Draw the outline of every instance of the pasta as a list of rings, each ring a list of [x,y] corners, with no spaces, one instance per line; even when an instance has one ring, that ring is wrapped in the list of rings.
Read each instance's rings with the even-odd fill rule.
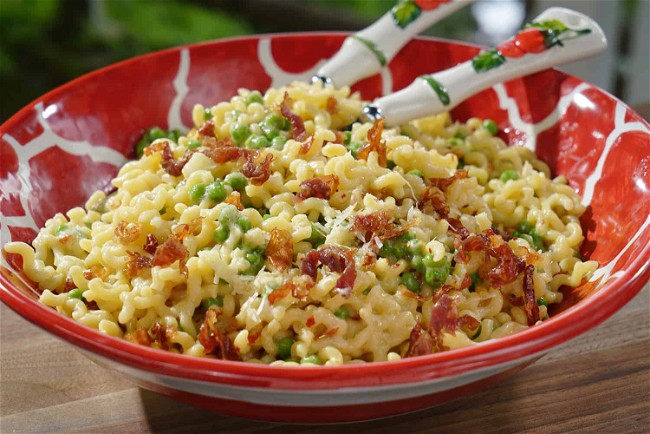
[[[562,301],[562,285],[577,286],[598,264],[580,259],[579,250],[583,237],[579,219],[585,208],[562,176],[551,180],[549,168],[528,149],[507,146],[496,135],[494,122],[477,119],[454,123],[447,113],[386,130],[381,122],[363,123],[356,121],[365,102],[347,88],[295,83],[263,94],[243,89],[229,101],[206,108],[198,105],[193,112],[194,129],[183,135],[154,131],[140,147],[144,156],[123,166],[113,181],[114,193],[95,192],[84,206],[52,217],[31,244],[7,243],[5,250],[22,256],[25,274],[42,288],[41,302],[100,332],[164,350],[190,355],[280,365],[332,365],[392,360],[473,345],[535,326],[548,317],[548,306]]]

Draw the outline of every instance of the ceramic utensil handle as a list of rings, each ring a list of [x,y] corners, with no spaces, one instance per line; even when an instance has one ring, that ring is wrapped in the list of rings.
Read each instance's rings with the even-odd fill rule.
[[[420,76],[411,85],[400,91],[377,99],[364,109],[365,115],[361,118],[369,121],[381,116],[387,126],[399,125],[409,121],[449,110],[471,96],[498,83],[537,72],[551,67],[591,56],[602,52],[607,46],[606,38],[601,28],[589,17],[569,9],[561,8],[549,8],[513,37],[499,44],[495,49],[483,51],[469,61],[443,71],[433,74]],[[545,88],[538,91],[545,92]]]
[[[338,87],[353,84],[362,79],[378,73],[384,65],[388,64],[399,50],[411,39],[416,35],[452,13],[469,4],[475,0],[401,0],[388,12],[372,25],[347,38],[339,51],[318,70],[311,82],[320,81],[333,84]]]

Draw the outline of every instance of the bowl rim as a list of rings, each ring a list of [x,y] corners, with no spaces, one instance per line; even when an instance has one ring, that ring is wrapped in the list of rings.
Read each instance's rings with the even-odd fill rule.
[[[76,346],[116,362],[142,370],[173,377],[249,387],[267,387],[286,390],[329,390],[353,387],[376,387],[391,384],[417,383],[425,379],[444,378],[460,373],[503,364],[544,352],[585,332],[607,319],[636,295],[650,277],[650,243],[646,243],[629,267],[621,274],[609,280],[590,296],[538,325],[508,336],[471,346],[433,354],[387,362],[330,366],[275,366],[196,357],[172,353],[138,345],[119,338],[109,336],[64,316],[24,294],[14,286],[6,273],[14,274],[18,279],[20,271],[7,270],[0,273],[0,300],[23,317],[44,330]],[[132,64],[202,46],[217,46],[239,41],[296,37],[345,37],[351,32],[292,32],[241,36],[183,45],[153,52],[127,59],[90,72],[61,85],[29,103],[0,126],[0,137],[27,115],[33,113],[34,106],[40,102],[55,99],[69,89],[97,76]],[[415,40],[480,49],[484,47],[474,44],[440,38],[419,37]],[[624,106],[647,126],[647,122],[616,97],[597,87],[592,86]],[[649,231],[645,230],[640,236],[644,239]],[[591,309],[592,304],[598,304],[598,309]],[[557,71],[567,77],[574,77],[569,74]],[[587,82],[576,77],[582,84]]]

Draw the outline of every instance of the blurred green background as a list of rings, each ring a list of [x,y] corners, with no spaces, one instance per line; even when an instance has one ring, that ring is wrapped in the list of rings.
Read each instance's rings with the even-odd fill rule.
[[[319,30],[358,30],[368,25],[392,7],[397,0],[0,0],[0,123],[32,100],[61,84],[92,70],[133,56],[178,45],[232,36],[259,33]],[[432,28],[426,34],[487,44],[492,41],[475,17],[481,17],[476,8],[465,8]],[[501,14],[510,14],[520,24],[532,14],[554,2],[547,0],[480,0],[481,6],[500,8]],[[604,5],[587,13],[601,13],[606,17],[613,15],[609,9],[621,10],[620,16],[628,20],[640,0],[606,1],[575,1],[569,6]],[[624,97],[624,86],[618,89],[616,82],[622,74],[614,68],[602,80],[597,77],[591,81]],[[585,67],[585,73],[589,74],[595,68]]]

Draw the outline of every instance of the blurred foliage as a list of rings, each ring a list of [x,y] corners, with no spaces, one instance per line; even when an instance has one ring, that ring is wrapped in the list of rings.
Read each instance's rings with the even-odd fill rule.
[[[255,21],[245,14],[242,5],[255,5],[254,0],[174,0],[0,0],[0,107],[0,123],[31,101],[50,90],[87,72],[130,57],[174,46],[225,37],[264,32],[281,32],[287,30],[270,19]],[[385,13],[395,4],[396,0],[277,0],[277,7],[281,8],[283,2],[310,8],[317,5],[326,10],[331,23],[343,14],[356,17],[359,23],[369,24]],[[426,34],[464,39],[475,27],[468,7],[437,25]],[[305,29],[314,23],[306,22]]]
[[[53,88],[87,72],[129,57],[173,46],[219,38],[253,33],[254,29],[243,19],[219,11],[175,0],[0,0],[0,120],[4,121],[23,106]]]

